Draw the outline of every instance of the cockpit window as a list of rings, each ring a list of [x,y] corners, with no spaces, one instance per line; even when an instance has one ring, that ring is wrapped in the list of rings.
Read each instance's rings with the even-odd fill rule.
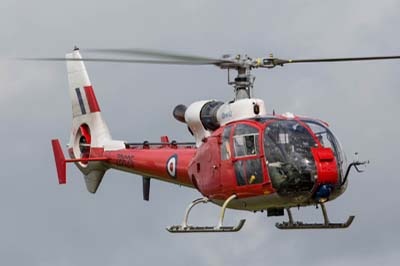
[[[221,154],[222,161],[223,160],[227,160],[231,159],[231,154],[230,141],[230,137],[232,126],[229,126],[225,127],[222,135]]]
[[[279,120],[270,124],[265,128],[264,135],[264,149],[268,171],[273,186],[278,192],[286,194],[291,192],[310,191],[315,183],[316,173],[316,168],[314,159],[310,148],[319,147],[311,133],[303,126],[294,120]]]
[[[328,148],[332,148],[333,150],[334,146],[332,137],[332,134],[328,133],[327,129],[321,125],[314,122],[303,121],[307,124],[307,125],[312,131],[318,139],[322,147]]]
[[[233,139],[235,155],[235,157],[242,157],[255,155],[259,155],[259,145],[258,141],[259,135],[259,130],[256,128],[249,125],[244,124],[240,124],[235,127]]]

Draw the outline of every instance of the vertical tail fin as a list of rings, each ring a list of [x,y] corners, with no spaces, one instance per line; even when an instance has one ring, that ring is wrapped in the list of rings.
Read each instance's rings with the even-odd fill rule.
[[[92,113],[101,112],[89,78],[83,61],[67,61],[68,79],[69,81],[70,95],[72,103],[73,118]],[[66,55],[66,59],[83,59],[79,52],[79,49],[75,48],[73,52]]]
[[[52,143],[53,150],[55,161],[58,177],[59,184],[65,184],[66,182],[66,164],[65,159],[59,140],[53,138]]]
[[[101,115],[101,111],[83,61],[78,61],[82,58],[80,54],[79,49],[75,48],[73,52],[66,55],[66,59],[78,59],[67,61],[67,66],[69,86],[69,90],[72,106],[72,126],[68,152],[73,160],[65,160],[61,147],[57,139],[52,141],[60,185],[66,183],[66,162],[75,162],[78,167],[85,177],[85,182],[89,192],[95,193],[107,169],[103,162],[106,159],[102,157],[105,148],[118,149],[122,149],[125,147],[123,142],[119,141],[113,141],[109,130]]]
[[[72,134],[70,144],[73,145],[76,139],[75,133],[81,129],[86,131],[90,134],[91,142],[89,143],[91,147],[102,147],[107,142],[111,140],[111,135],[107,126],[101,115],[100,108],[83,61],[67,61],[67,65],[69,85],[69,89],[72,106],[73,123]],[[66,55],[66,59],[82,59],[82,58],[77,48],[71,53]]]

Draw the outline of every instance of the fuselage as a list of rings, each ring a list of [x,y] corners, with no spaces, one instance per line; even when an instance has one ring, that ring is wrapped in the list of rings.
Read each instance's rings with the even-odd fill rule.
[[[90,151],[90,156],[102,156],[108,158],[105,166],[172,183],[194,188],[215,203],[221,205],[231,194],[236,194],[238,198],[230,204],[230,208],[249,210],[254,211],[272,208],[281,208],[314,204],[319,201],[332,200],[344,192],[347,184],[342,184],[345,165],[345,157],[337,140],[328,128],[326,124],[318,120],[294,117],[275,116],[247,119],[232,122],[222,126],[210,136],[203,139],[202,144],[198,147],[190,145],[180,145],[168,143],[157,145],[149,145],[145,143],[141,145],[129,146],[121,150],[105,151],[98,148]]]

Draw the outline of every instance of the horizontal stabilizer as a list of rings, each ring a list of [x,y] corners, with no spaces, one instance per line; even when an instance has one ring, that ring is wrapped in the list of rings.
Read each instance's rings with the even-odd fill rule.
[[[66,163],[77,162],[102,161],[106,161],[109,159],[105,157],[84,158],[70,159],[65,159],[60,143],[58,139],[53,139],[52,142],[52,146],[56,165],[58,177],[59,184],[66,184]]]

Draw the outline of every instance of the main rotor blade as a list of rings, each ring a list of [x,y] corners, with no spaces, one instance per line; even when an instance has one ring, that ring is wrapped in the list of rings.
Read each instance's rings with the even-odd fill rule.
[[[207,57],[192,55],[177,53],[155,50],[138,48],[128,49],[99,49],[84,49],[84,51],[100,53],[111,54],[127,55],[144,56],[150,57],[170,59],[174,59],[188,61],[218,61],[222,59],[220,59]]]
[[[280,59],[276,60],[280,63],[277,64],[299,63],[307,63],[328,62],[334,62],[353,61],[357,61],[378,60],[385,60],[396,59],[400,59],[400,56],[378,56],[374,57],[358,57],[338,58],[330,58],[310,59],[300,59],[288,60]]]
[[[155,64],[159,64],[182,65],[217,65],[221,62],[219,61],[204,60],[202,61],[199,60],[195,61],[171,60],[150,60],[142,59],[144,60],[138,59],[125,59],[103,58],[84,58],[80,59],[76,58],[22,58],[22,60],[33,61],[74,61],[97,62],[120,63],[132,63]]]

